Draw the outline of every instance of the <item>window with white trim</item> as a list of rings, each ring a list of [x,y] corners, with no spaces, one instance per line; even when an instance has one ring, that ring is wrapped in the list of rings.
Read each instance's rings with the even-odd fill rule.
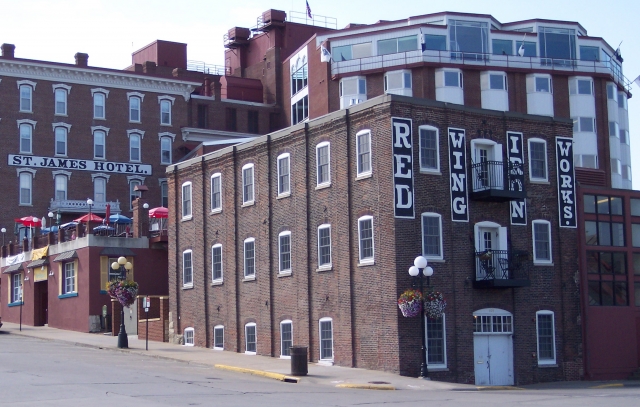
[[[222,210],[221,201],[221,173],[214,173],[211,177],[210,183],[211,189],[211,212],[218,212]]]
[[[357,168],[357,176],[361,176],[368,175],[372,173],[371,153],[371,132],[368,130],[362,130],[364,131],[359,131],[356,135]]]
[[[60,85],[54,85],[54,95],[55,103],[54,114],[58,115],[67,116],[67,104],[68,90]]]
[[[283,153],[277,157],[278,185],[278,196],[286,196],[290,194],[290,153]]]
[[[35,89],[35,83],[28,81],[18,81],[18,85],[20,96],[20,112],[31,113],[32,111],[32,104],[33,92]]]
[[[93,179],[94,187],[94,202],[99,203],[106,202],[106,187],[107,179],[103,177],[96,177]]]
[[[552,93],[551,78],[549,75],[543,76],[536,76],[538,75],[534,76],[534,92],[551,93]]]
[[[491,73],[487,76],[489,76],[489,89],[494,90],[507,90],[507,78],[506,73]]]
[[[529,166],[530,181],[535,181],[544,182],[548,181],[547,160],[547,146],[545,140],[533,138],[528,140]]]
[[[71,261],[63,264],[64,275],[64,279],[62,285],[62,295],[76,293],[76,278],[75,261]]]
[[[222,325],[216,325],[215,327],[214,325],[213,345],[213,349],[218,350],[224,350],[224,326]]]
[[[447,368],[446,347],[446,317],[444,313],[442,316],[434,319],[423,316],[425,319],[425,324],[427,348],[427,364],[429,368]]]
[[[195,332],[194,328],[190,327],[184,329],[184,346],[194,346],[195,342],[194,337],[195,336]]]
[[[142,185],[142,180],[130,179],[129,183],[130,195],[130,209],[133,210],[133,203],[137,198],[141,197],[141,192],[137,190],[135,190],[136,187]]]
[[[321,186],[330,185],[331,181],[330,174],[330,142],[321,142],[316,147],[316,158],[317,180],[317,186]]]
[[[332,318],[322,318],[319,320],[320,346],[320,361],[334,361],[333,343],[333,339]]]
[[[20,154],[32,154],[32,136],[34,128],[34,125],[30,123],[19,123],[20,143]]]
[[[19,187],[20,191],[19,198],[19,205],[32,205],[32,197],[33,173],[28,171],[23,171],[18,174],[19,180]]]
[[[160,109],[161,125],[171,125],[171,100],[163,99],[165,100],[160,100]]]
[[[182,267],[183,287],[193,287],[193,275],[192,254],[192,250],[184,250],[182,256]]]
[[[283,320],[280,324],[281,351],[280,354],[281,358],[290,359],[291,355],[290,353],[290,349],[293,345],[292,324],[292,320]]]
[[[373,216],[364,216],[358,219],[359,248],[359,263],[374,263],[374,247],[373,224]]]
[[[294,95],[306,87],[308,83],[308,64],[305,56],[303,56],[301,60],[299,59],[295,62],[291,60],[292,65],[291,74],[291,95]]]
[[[243,196],[243,205],[248,205],[254,203],[254,164],[247,164],[242,167],[242,174]]]
[[[94,138],[94,159],[103,160],[106,158],[106,131],[102,130],[94,130],[93,134]]]
[[[245,354],[250,354],[255,355],[257,351],[257,344],[256,323],[247,323],[245,326]]]
[[[533,220],[532,224],[533,240],[533,244],[534,264],[548,264],[552,263],[551,228],[550,222],[543,220]]]
[[[54,176],[55,192],[55,200],[59,201],[63,201],[67,200],[67,193],[68,175],[58,174]]]
[[[16,303],[22,301],[22,273],[15,273],[11,275],[12,286],[11,284],[11,303]]]
[[[244,257],[244,278],[255,278],[255,238],[249,238],[244,240],[244,249],[243,253]]]
[[[67,156],[67,127],[57,126],[54,131],[55,139],[55,156]]]
[[[569,81],[569,91],[570,95],[593,95],[593,81],[589,78],[571,78]]]
[[[136,96],[129,96],[129,121],[138,123],[141,122],[141,105],[142,101],[140,97]]]
[[[130,147],[130,161],[135,162],[141,162],[141,135],[133,133],[129,135]]]
[[[162,207],[167,208],[168,208],[168,182],[166,181],[161,181],[159,182],[161,194],[161,203]]]
[[[447,87],[454,87],[463,88],[463,73],[459,70],[443,70],[444,86]]]
[[[430,259],[443,259],[442,238],[442,226],[441,215],[437,213],[427,212],[422,213],[422,253],[425,258]]]
[[[595,123],[595,117],[573,117],[573,132],[589,132],[594,133],[596,128]]]
[[[93,115],[94,119],[106,119],[106,97],[107,97],[105,93],[98,92],[94,92],[93,97]]]
[[[419,129],[420,164],[420,170],[427,172],[440,172],[439,163],[439,130],[432,126],[420,126]]]
[[[320,269],[327,268],[331,268],[332,264],[331,241],[331,226],[328,224],[323,224],[318,227],[318,266]]]
[[[172,141],[171,137],[164,136],[160,138],[161,150],[161,164],[168,165],[172,164],[172,149],[171,147]]]
[[[538,365],[555,365],[556,363],[555,328],[554,321],[554,312],[550,311],[543,311],[545,310],[536,312],[537,345]]]
[[[308,118],[309,114],[309,97],[310,96],[306,95],[298,99],[294,104],[292,104],[291,108],[292,126],[303,121]]]
[[[182,219],[190,219],[192,216],[192,183],[190,182],[183,183],[181,188],[182,190]]]
[[[412,77],[411,70],[400,70],[396,71],[386,72],[384,76],[384,92],[390,94],[395,94],[407,96],[412,96]]]
[[[222,244],[216,244],[212,246],[212,282],[221,282],[223,279],[223,273],[222,250]]]
[[[285,231],[280,233],[278,237],[279,257],[279,273],[291,273],[292,268],[291,265],[291,231]]]
[[[339,83],[340,110],[367,100],[366,81],[366,77],[362,76],[356,76],[354,77],[342,78]]]

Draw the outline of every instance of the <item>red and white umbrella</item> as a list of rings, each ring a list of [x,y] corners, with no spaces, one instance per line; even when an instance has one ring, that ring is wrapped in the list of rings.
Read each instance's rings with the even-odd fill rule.
[[[93,213],[90,214],[87,214],[80,217],[76,219],[74,219],[75,222],[79,222],[80,223],[89,221],[94,222],[102,222],[103,220],[104,219],[98,216]]]
[[[168,218],[168,209],[164,207],[157,207],[149,210],[149,217],[152,218]]]
[[[15,222],[20,223],[26,227],[38,227],[42,225],[42,222],[40,218],[33,216],[26,216],[28,217],[18,218],[20,219],[15,219]]]

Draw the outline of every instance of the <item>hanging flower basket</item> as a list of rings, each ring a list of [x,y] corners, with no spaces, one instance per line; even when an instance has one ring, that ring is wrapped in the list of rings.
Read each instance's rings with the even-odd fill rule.
[[[118,300],[123,307],[127,307],[131,306],[134,302],[138,293],[138,283],[132,281],[124,280],[118,280],[107,283],[107,290],[110,297]]]
[[[409,289],[402,293],[398,300],[398,305],[404,317],[415,317],[420,315],[422,311],[422,307],[423,297],[421,292],[417,290]]]
[[[491,260],[492,256],[492,251],[490,250],[486,250],[478,254],[479,259],[485,261]]]
[[[446,307],[446,301],[442,293],[437,291],[432,291],[425,296],[424,302],[424,306],[425,314],[428,318],[433,319],[440,318],[443,314]]]

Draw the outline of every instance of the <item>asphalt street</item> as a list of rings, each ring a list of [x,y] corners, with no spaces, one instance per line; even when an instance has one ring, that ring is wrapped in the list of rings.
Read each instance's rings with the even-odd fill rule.
[[[307,383],[286,383],[259,377],[216,369],[212,367],[82,346],[76,346],[67,343],[0,333],[0,405],[23,406],[215,406],[384,406],[393,405],[430,406],[511,406],[520,405],[543,406],[613,406],[620,407],[640,405],[640,387],[600,388],[571,387],[553,388],[528,388],[524,390],[498,391],[474,391],[468,388],[422,391],[402,390],[388,391],[334,388]]]

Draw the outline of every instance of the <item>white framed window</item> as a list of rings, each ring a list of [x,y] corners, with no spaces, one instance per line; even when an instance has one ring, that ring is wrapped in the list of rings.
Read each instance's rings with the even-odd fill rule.
[[[54,125],[55,148],[54,150],[55,156],[67,156],[67,139],[68,127],[58,126]]]
[[[556,359],[555,332],[554,312],[545,310],[536,312],[537,349],[538,361],[538,365],[556,365]]]
[[[194,337],[195,336],[195,332],[194,328],[190,327],[184,329],[184,346],[194,346],[195,342]]]
[[[286,359],[290,359],[291,355],[290,353],[290,349],[293,345],[292,322],[291,320],[283,320],[280,324],[280,332],[281,346],[280,357]]]
[[[249,205],[254,203],[254,164],[247,164],[242,167],[242,174],[243,196],[243,205]]]
[[[615,83],[608,83],[607,86],[607,96],[608,100],[612,100],[617,103],[617,87]]]
[[[54,99],[55,103],[54,108],[54,114],[56,115],[67,116],[67,104],[68,94],[70,91],[71,87],[67,85],[57,84],[59,85],[53,85]]]
[[[308,81],[308,65],[306,55],[301,57],[303,58],[298,57],[294,62],[293,58],[290,63],[291,63],[291,95],[294,95],[303,89],[307,87]]]
[[[161,164],[168,165],[172,164],[172,141],[171,137],[164,136],[160,138],[161,150]]]
[[[182,219],[191,219],[192,215],[192,182],[186,182],[182,184]]]
[[[222,325],[216,325],[215,327],[214,325],[213,345],[213,349],[216,350],[224,350],[224,326]]]
[[[16,303],[22,301],[22,273],[15,273],[11,275],[11,303]]]
[[[102,89],[98,90],[96,89],[92,89],[93,105],[93,119],[106,119],[106,100],[109,91]]]
[[[488,75],[489,79],[489,89],[494,90],[507,90],[507,78],[506,74],[502,73],[491,73]]]
[[[278,186],[278,196],[288,196],[290,193],[290,153],[284,153],[277,156]]]
[[[26,80],[17,81],[20,97],[19,101],[20,112],[27,113],[31,113],[32,111],[33,93],[36,87],[36,83],[31,81]]]
[[[25,170],[18,172],[19,184],[19,205],[32,205],[32,194],[33,178],[35,174],[35,171],[29,171],[25,169]]]
[[[332,318],[325,318],[327,317],[319,319],[320,355],[320,361],[324,361],[333,362],[334,358],[333,345],[333,339]]]
[[[463,75],[461,71],[457,70],[443,70],[444,80],[443,82],[445,87],[454,87],[463,88]]]
[[[285,231],[280,233],[278,237],[279,257],[279,273],[291,273],[292,268],[291,263],[291,231]]]
[[[549,75],[543,76],[536,76],[538,75],[534,76],[534,92],[543,93],[553,93],[551,83],[551,78]]]
[[[420,126],[419,129],[420,164],[420,171],[427,172],[433,172],[440,173],[439,160],[439,130],[432,126]]]
[[[19,120],[18,123],[20,142],[20,154],[32,154],[32,149],[33,131],[37,122],[29,120]]]
[[[160,112],[160,125],[172,125],[172,106],[175,98],[167,96],[159,96]]]
[[[140,123],[141,121],[141,105],[144,99],[144,95],[140,93],[136,92],[128,92],[127,95],[129,102],[129,122]]]
[[[596,126],[595,125],[595,117],[573,117],[573,132],[586,132],[595,133]]]
[[[309,95],[305,95],[299,98],[296,102],[292,104],[291,109],[292,126],[303,121],[308,118],[309,114]]]
[[[63,264],[64,274],[64,280],[62,286],[62,295],[76,293],[76,277],[75,262],[71,261]]]
[[[98,127],[92,127],[93,134],[94,140],[94,159],[101,160],[106,159],[106,139],[109,129],[100,126]]]
[[[331,237],[331,226],[328,224],[323,224],[318,227],[318,267],[321,269],[327,269],[332,267]]]
[[[593,95],[593,81],[589,78],[570,78],[569,83],[569,91],[570,95]]]
[[[140,191],[136,191],[136,187],[142,185],[142,181],[138,179],[130,179],[129,182],[129,201],[131,205],[129,209],[133,210],[133,203],[136,199],[141,197]]]
[[[610,161],[611,172],[615,174],[621,174],[622,171],[621,162],[619,159],[611,158]]]
[[[221,282],[223,279],[223,273],[222,250],[222,244],[216,244],[212,246],[212,282]]]
[[[411,70],[400,70],[396,71],[386,72],[384,76],[384,93],[403,95],[408,96],[412,96],[412,77]]]
[[[594,168],[595,169],[599,168],[598,156],[596,155],[582,154],[584,155],[576,154],[574,157],[574,163],[576,167]]]
[[[67,200],[67,193],[68,175],[64,174],[54,174],[55,194],[55,200],[59,201],[63,201]]]
[[[255,238],[249,238],[244,240],[244,249],[243,253],[244,261],[244,278],[255,278]]]
[[[326,186],[330,185],[331,181],[330,174],[330,142],[321,142],[316,147],[316,158],[317,180],[317,186]]]
[[[368,215],[360,218],[358,220],[359,248],[359,263],[374,263],[374,246],[373,223],[373,217]]]
[[[368,130],[359,131],[356,135],[356,142],[357,164],[357,176],[363,176],[368,175],[372,173],[371,152],[371,132]]]
[[[193,287],[193,275],[192,254],[192,250],[185,250],[182,254],[182,267],[183,287]]]
[[[211,191],[211,212],[219,212],[222,210],[222,206],[221,197],[222,197],[221,190],[221,173],[214,173],[211,177],[210,181]]]
[[[141,162],[141,135],[133,133],[129,135],[130,151],[130,162]]]
[[[546,182],[548,181],[547,161],[547,145],[544,139],[533,138],[528,140],[529,166],[529,175],[531,181]]]
[[[367,100],[366,77],[362,76],[356,76],[354,77],[342,78],[339,83],[340,110]]]
[[[447,368],[446,345],[446,315],[443,313],[441,317],[433,319],[423,316],[425,319],[425,330],[427,346],[427,364],[429,368]]]
[[[548,264],[552,263],[551,227],[550,222],[543,220],[533,220],[532,224],[533,240],[533,244],[534,264]]]
[[[442,236],[442,223],[440,214],[431,212],[422,213],[422,253],[425,258],[430,259],[436,259],[440,260],[443,259]]]
[[[164,179],[159,179],[159,183],[161,194],[161,203],[162,207],[167,208],[168,208],[168,182]]]
[[[257,351],[257,340],[256,323],[247,323],[245,326],[245,354],[255,355]]]
[[[93,177],[94,191],[94,202],[99,203],[106,202],[106,189],[107,177]]]

